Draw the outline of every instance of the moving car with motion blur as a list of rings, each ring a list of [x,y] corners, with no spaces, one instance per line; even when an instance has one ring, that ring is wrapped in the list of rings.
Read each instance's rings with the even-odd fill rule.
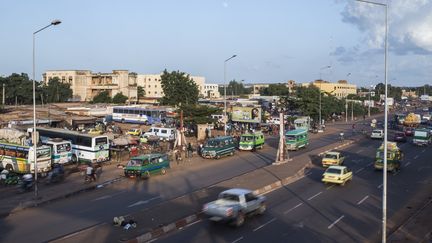
[[[407,138],[404,132],[397,132],[394,134],[393,141],[396,142],[407,142]]]
[[[266,198],[262,196],[255,195],[251,190],[235,188],[224,191],[220,193],[217,200],[209,203],[205,204],[203,208],[203,212],[208,216],[211,221],[222,222],[227,222],[234,226],[238,227],[243,225],[246,216],[251,215],[259,215],[264,213],[266,209]]]
[[[323,167],[327,167],[333,165],[342,165],[344,161],[345,157],[339,152],[331,151],[326,153],[325,153],[322,159],[322,163]]]

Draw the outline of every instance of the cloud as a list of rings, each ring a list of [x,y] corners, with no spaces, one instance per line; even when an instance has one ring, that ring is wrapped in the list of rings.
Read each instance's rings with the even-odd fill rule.
[[[389,1],[389,10],[388,14],[389,26],[389,50],[399,55],[416,54],[420,54],[427,55],[432,54],[432,1],[428,0],[395,0]],[[347,4],[342,12],[342,20],[348,24],[352,24],[365,34],[363,42],[366,48],[382,49],[384,46],[385,35],[384,8],[370,4],[352,1]]]
[[[222,1],[222,5],[225,9],[226,8],[230,5],[227,4],[229,3],[225,1],[223,3]]]

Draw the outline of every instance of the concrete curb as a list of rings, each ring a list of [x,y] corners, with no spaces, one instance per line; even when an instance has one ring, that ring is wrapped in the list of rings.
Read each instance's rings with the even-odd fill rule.
[[[178,220],[172,223],[152,229],[151,231],[136,237],[132,239],[123,241],[123,242],[134,243],[143,243],[155,240],[160,237],[164,235],[174,231],[179,230],[193,223],[197,222],[201,219],[202,215],[202,211],[201,211],[194,214]],[[270,184],[258,189],[254,190],[254,193],[261,195],[266,194],[273,191],[283,187],[296,181],[308,175],[309,169],[313,164],[309,161],[295,174],[291,176],[278,180]],[[326,151],[319,154],[319,156],[331,150],[338,149],[348,146],[359,140],[361,140],[358,138],[349,141],[343,144],[337,146],[332,149]]]
[[[30,208],[36,207],[57,201],[58,200],[70,197],[79,194],[83,192],[89,191],[102,188],[109,185],[122,180],[125,177],[116,177],[116,178],[103,182],[99,184],[91,185],[87,187],[81,188],[77,190],[61,195],[50,198],[46,200],[37,201],[31,200],[33,201],[26,201],[19,204],[19,206],[13,209],[8,213],[4,213],[0,215],[0,219],[2,217],[6,217],[13,214],[24,210]]]

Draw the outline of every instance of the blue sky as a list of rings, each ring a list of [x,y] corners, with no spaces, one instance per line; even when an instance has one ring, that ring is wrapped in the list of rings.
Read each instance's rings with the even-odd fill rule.
[[[36,76],[38,80],[45,70],[89,69],[95,72],[109,72],[114,69],[125,69],[139,73],[160,73],[163,69],[184,71],[193,75],[206,76],[206,83],[223,83],[223,61],[234,54],[239,55],[228,63],[227,74],[228,79],[244,80],[248,83],[255,82],[284,82],[291,79],[301,82],[308,82],[318,78],[334,81],[347,78],[351,82],[364,86],[382,81],[384,77],[383,47],[382,36],[383,10],[352,1],[330,0],[270,0],[266,1],[248,0],[170,0],[136,1],[87,0],[61,1],[49,0],[29,1],[1,0],[0,5],[1,12],[0,19],[0,75],[25,72],[31,75],[32,67],[32,32],[48,24],[53,19],[60,19],[62,23],[37,34],[36,47]],[[431,5],[425,0],[393,0],[391,7],[389,74],[389,79],[393,85],[420,85],[430,83],[429,71],[431,67],[430,56],[432,45],[423,33],[430,28]]]

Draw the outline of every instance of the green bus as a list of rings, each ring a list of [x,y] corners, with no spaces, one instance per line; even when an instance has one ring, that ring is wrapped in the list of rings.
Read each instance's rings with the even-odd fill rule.
[[[255,133],[250,133],[242,134],[240,138],[239,147],[240,150],[253,151],[255,151],[257,148],[262,149],[265,141],[264,136],[262,132],[253,132]]]
[[[234,153],[236,145],[232,136],[222,136],[220,137],[212,138],[208,140],[207,141],[203,147],[202,150],[201,154],[203,158],[214,158],[218,159],[223,156],[228,155],[234,155]]]
[[[170,168],[170,163],[168,157],[168,155],[164,154],[160,154],[149,154],[137,156],[132,158],[128,163],[124,169],[125,176],[128,177],[145,178],[149,178],[151,174],[155,174],[159,173],[163,175],[166,174],[166,169]]]
[[[309,143],[308,138],[308,131],[305,129],[294,129],[296,130],[291,130],[287,132],[286,132],[285,136],[286,144],[288,150],[298,150],[298,149],[306,147]]]

